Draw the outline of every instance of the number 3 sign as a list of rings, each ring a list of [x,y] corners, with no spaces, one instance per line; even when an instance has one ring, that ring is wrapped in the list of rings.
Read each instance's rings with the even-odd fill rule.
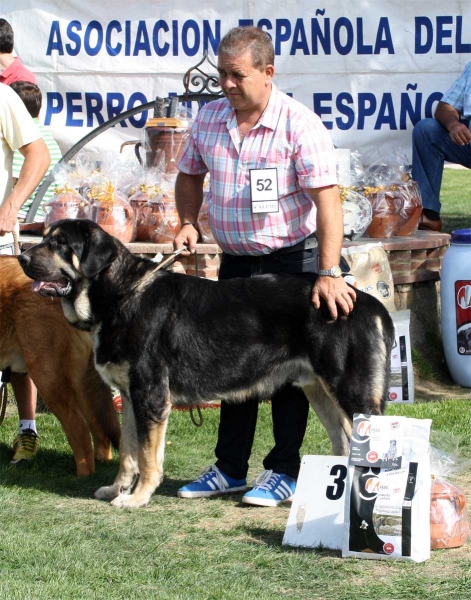
[[[341,549],[344,529],[344,510],[348,457],[311,455],[303,457],[296,490],[283,540],[283,544],[313,548],[321,546],[333,549]]]

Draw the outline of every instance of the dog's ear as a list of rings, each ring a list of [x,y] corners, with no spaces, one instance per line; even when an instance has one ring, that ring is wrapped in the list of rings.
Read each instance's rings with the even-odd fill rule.
[[[113,237],[108,234],[95,224],[87,220],[77,220],[74,230],[74,235],[69,236],[69,244],[73,251],[79,259],[82,272],[85,277],[90,278],[96,275],[111,265],[118,255],[118,251]]]

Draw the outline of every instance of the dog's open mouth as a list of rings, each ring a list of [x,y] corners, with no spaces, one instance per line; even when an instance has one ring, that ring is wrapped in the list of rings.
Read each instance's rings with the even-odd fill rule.
[[[72,291],[72,283],[64,278],[54,281],[44,281],[34,280],[32,284],[32,290],[38,293],[43,296],[55,296],[59,297],[66,296]]]

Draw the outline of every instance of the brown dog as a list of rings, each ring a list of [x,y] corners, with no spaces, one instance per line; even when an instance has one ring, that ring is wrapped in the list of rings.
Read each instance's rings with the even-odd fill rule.
[[[111,444],[118,448],[120,433],[119,422],[112,403],[111,391],[104,383],[94,368],[91,337],[89,333],[76,330],[67,323],[59,300],[41,297],[31,290],[31,280],[24,275],[16,257],[0,256],[0,371],[10,367],[14,373],[28,372],[44,402],[61,423],[74,454],[78,476],[86,476],[94,473],[94,460],[111,460]]]

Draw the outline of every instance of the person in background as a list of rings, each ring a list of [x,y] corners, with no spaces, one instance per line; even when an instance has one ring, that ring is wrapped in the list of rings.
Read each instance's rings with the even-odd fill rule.
[[[13,230],[18,234],[18,213],[21,207],[40,183],[50,164],[49,152],[40,132],[19,96],[8,85],[0,84],[0,254],[13,254]],[[18,435],[13,444],[13,462],[34,457],[38,447],[38,439],[35,421],[36,390],[30,378],[25,374],[13,373],[11,380],[20,412],[20,423]],[[12,168],[13,154],[18,148],[25,160],[15,187],[12,181]]]
[[[9,85],[15,81],[23,80],[36,84],[36,78],[34,74],[24,66],[19,57],[13,54],[14,46],[14,32],[9,22],[0,17],[0,82]]]
[[[356,293],[343,280],[339,266],[343,234],[343,216],[337,183],[335,151],[330,136],[319,118],[309,109],[278,90],[272,82],[274,74],[274,47],[268,34],[254,27],[237,27],[224,36],[218,48],[218,73],[225,98],[210,102],[200,109],[180,160],[175,192],[177,206],[182,226],[174,241],[176,249],[186,244],[192,253],[198,238],[196,224],[203,197],[203,184],[206,173],[210,173],[209,215],[212,232],[223,252],[219,280],[270,273],[290,273],[298,276],[317,270],[317,249],[312,246],[316,233],[319,246],[319,276],[312,290],[312,303],[318,309],[321,301],[326,301],[333,319],[350,314]],[[256,480],[254,488],[243,496],[242,502],[263,506],[274,506],[291,498],[295,490],[300,464],[300,449],[306,429],[309,407],[307,399],[299,388],[288,385],[277,391],[271,401],[275,446],[264,460],[264,470]],[[258,401],[250,400],[242,403],[222,403],[215,463],[206,469],[199,478],[178,491],[178,497],[191,498],[230,493],[247,489],[247,474],[258,414]],[[257,213],[255,205],[258,183],[263,183],[273,205],[267,212]],[[259,181],[251,189],[250,174]]]
[[[51,158],[50,165],[46,173],[46,177],[61,158],[62,154],[60,149],[50,130],[39,122],[39,116],[42,104],[42,95],[38,86],[32,83],[25,81],[16,81],[9,86],[19,95],[26,107],[29,113],[37,125],[48,148]],[[14,152],[12,171],[13,181],[15,185],[21,171],[24,161],[22,154],[18,150]],[[54,184],[51,184],[44,196],[42,206],[39,206],[34,218],[34,222],[43,222],[45,218],[45,213],[42,207],[54,194]],[[18,214],[19,222],[24,222],[37,191],[37,189],[22,206]]]
[[[419,229],[440,232],[442,228],[440,194],[444,164],[445,160],[471,169],[471,133],[469,127],[469,120],[471,116],[471,62],[468,62],[462,74],[445,93],[438,104],[434,117],[421,120],[415,126],[413,132],[412,178],[418,183],[421,192],[423,208]]]

